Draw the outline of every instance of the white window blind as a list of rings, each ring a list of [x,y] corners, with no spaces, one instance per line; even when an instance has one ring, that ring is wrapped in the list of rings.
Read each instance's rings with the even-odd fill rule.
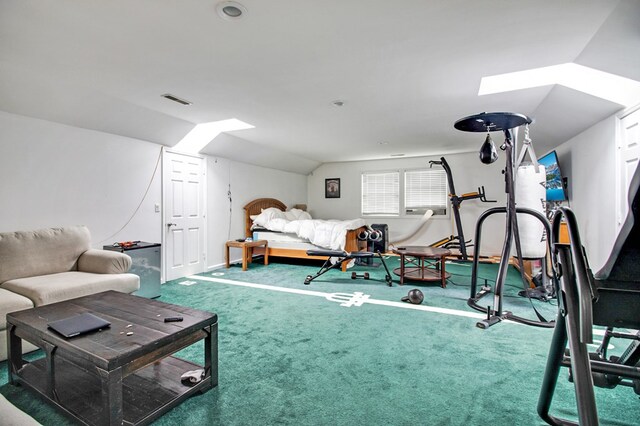
[[[405,212],[408,214],[422,214],[429,209],[433,210],[434,215],[445,215],[448,200],[447,179],[445,170],[413,170],[405,172]]]
[[[362,215],[399,215],[399,172],[378,172],[374,173],[362,173]]]

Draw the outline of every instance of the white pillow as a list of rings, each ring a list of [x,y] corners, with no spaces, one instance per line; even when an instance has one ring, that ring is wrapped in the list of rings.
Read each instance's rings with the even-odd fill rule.
[[[284,212],[285,218],[285,219],[290,220],[306,220],[311,219],[311,218],[310,214],[305,211],[298,209],[292,208],[291,210]]]
[[[284,218],[284,212],[276,208],[268,208],[266,209],[262,209],[262,213],[256,216],[253,220],[253,225],[258,226],[265,227],[270,220],[277,218]]]

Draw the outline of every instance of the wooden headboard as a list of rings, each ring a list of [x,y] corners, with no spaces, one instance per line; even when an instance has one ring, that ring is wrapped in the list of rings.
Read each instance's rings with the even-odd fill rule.
[[[251,229],[252,221],[250,216],[260,214],[262,211],[262,209],[273,207],[277,208],[283,211],[286,211],[286,205],[280,201],[276,199],[270,198],[261,198],[252,201],[248,203],[244,206],[245,214],[245,237],[251,237],[252,235]]]

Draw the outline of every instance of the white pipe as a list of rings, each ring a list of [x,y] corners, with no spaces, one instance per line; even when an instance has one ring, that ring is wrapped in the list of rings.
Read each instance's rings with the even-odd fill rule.
[[[389,245],[396,245],[404,242],[416,236],[423,229],[425,225],[432,216],[434,211],[428,209],[421,218],[419,223],[416,228],[412,231],[404,234],[398,237],[392,242],[389,243]]]

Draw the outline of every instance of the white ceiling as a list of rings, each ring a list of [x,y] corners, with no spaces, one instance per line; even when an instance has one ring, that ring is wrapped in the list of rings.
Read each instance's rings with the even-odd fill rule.
[[[231,132],[215,139],[203,152],[263,166],[307,174],[323,162],[389,158],[390,154],[435,155],[478,150],[484,136],[456,131],[452,124],[459,118],[484,111],[514,111],[534,117],[531,135],[540,154],[621,109],[619,105],[561,87],[547,87],[477,97],[481,77],[562,63],[573,62],[640,81],[640,0],[581,0],[238,0],[249,10],[245,18],[231,23],[216,15],[217,0],[0,0],[0,110],[173,146],[197,123],[236,118],[256,126],[252,129]],[[183,107],[159,96],[168,92],[194,103]],[[337,99],[344,101],[343,108],[331,104]]]

